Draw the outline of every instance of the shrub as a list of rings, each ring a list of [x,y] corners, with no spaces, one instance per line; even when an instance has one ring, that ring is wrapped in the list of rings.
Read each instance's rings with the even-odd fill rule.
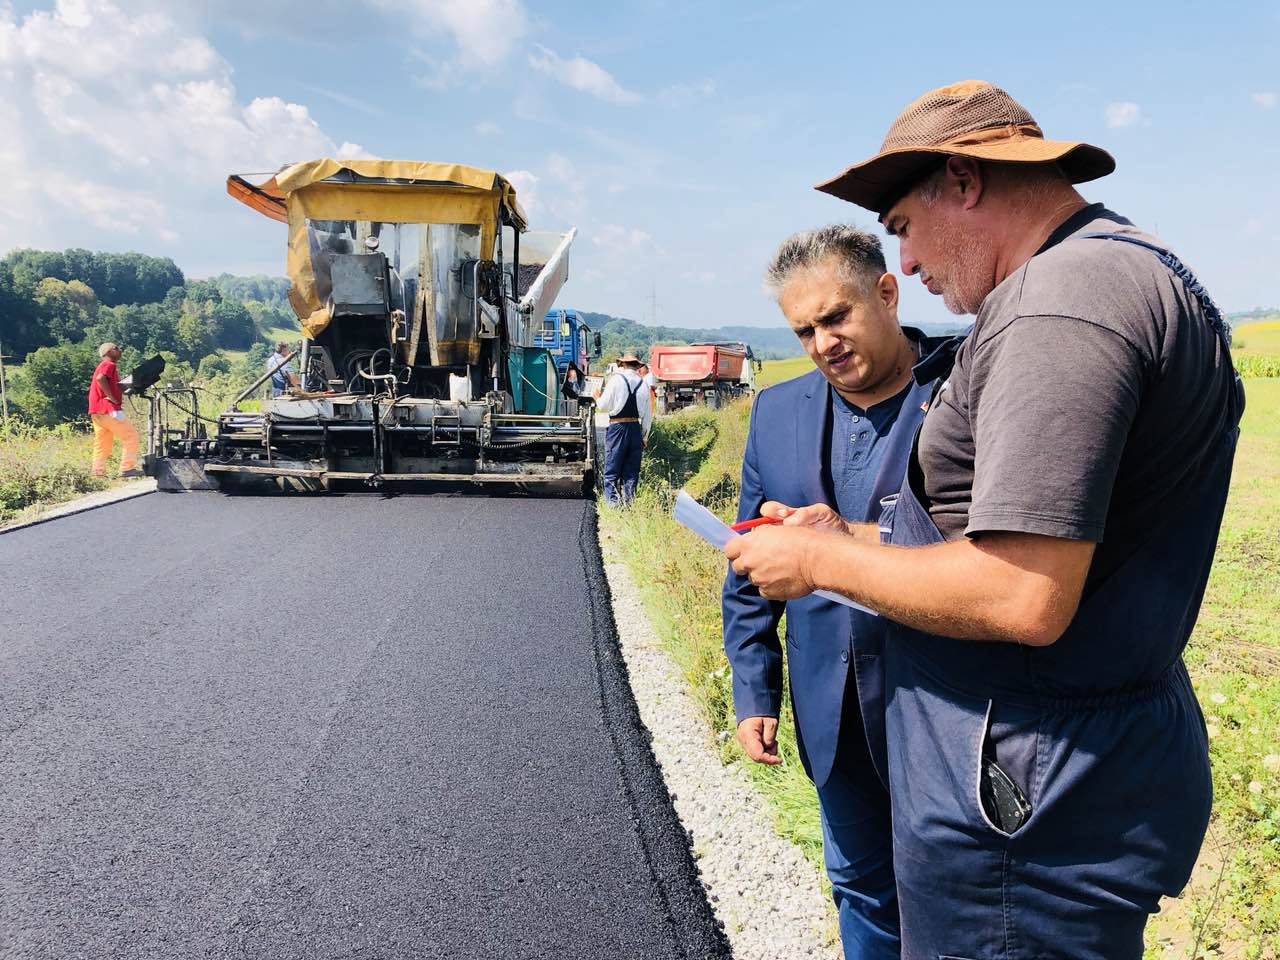
[[[62,422],[87,420],[87,397],[93,372],[99,361],[96,350],[86,341],[79,344],[61,344],[36,350],[28,355],[22,373],[22,378],[15,386],[15,395],[25,417],[38,425],[51,426]]]
[[[1247,355],[1234,358],[1236,369],[1243,378],[1269,378],[1280,377],[1280,356],[1274,355]]]
[[[92,438],[90,434],[66,425],[48,429],[16,424],[6,433],[0,431],[0,522],[6,522],[25,509],[39,503],[54,503],[70,499],[84,493],[104,489],[109,485],[109,480],[91,475]]]

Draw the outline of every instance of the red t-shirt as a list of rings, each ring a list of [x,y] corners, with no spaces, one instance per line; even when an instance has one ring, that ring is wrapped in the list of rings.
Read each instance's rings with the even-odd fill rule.
[[[88,395],[88,413],[93,414],[108,414],[122,408],[122,397],[119,385],[119,377],[116,364],[108,358],[101,361],[94,371]],[[111,387],[110,393],[104,393],[98,377],[105,374]]]

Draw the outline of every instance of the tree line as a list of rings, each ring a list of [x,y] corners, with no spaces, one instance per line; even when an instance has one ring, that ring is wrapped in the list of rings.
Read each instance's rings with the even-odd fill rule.
[[[161,353],[169,364],[165,380],[248,376],[239,366],[261,367],[268,351],[262,336],[274,328],[296,328],[296,320],[287,302],[288,281],[279,277],[221,275],[209,280],[189,280],[172,260],[135,253],[103,253],[75,249],[63,251],[15,250],[0,260],[0,346],[13,363],[22,364],[10,387],[10,408],[18,417],[41,426],[85,418],[85,398],[100,342],[111,341],[123,347],[122,375],[143,358]],[[237,361],[225,356],[223,351],[250,351]]]
[[[645,325],[630,319],[579,310],[579,314],[592,329],[602,333],[602,355],[606,358],[616,357],[627,351],[635,351],[642,356],[647,356],[655,344],[683,344],[695,342],[736,341],[749,343],[757,360],[781,359],[799,355],[803,352],[798,340],[788,327],[767,328],[739,326],[727,326],[703,329]]]

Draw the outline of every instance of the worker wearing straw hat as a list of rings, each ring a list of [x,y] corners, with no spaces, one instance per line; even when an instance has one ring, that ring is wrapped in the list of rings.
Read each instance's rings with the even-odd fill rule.
[[[618,359],[618,371],[607,383],[598,397],[598,407],[610,418],[605,437],[605,455],[604,492],[607,503],[614,505],[624,505],[634,498],[639,477],[643,450],[652,422],[652,414],[648,386],[638,372],[642,362],[635,354],[628,352]]]
[[[1198,613],[1222,517],[1243,403],[1221,315],[1190,269],[1154,237],[1074,188],[1115,168],[1108,153],[1084,142],[1048,140],[1025,108],[997,86],[969,80],[929,92],[902,111],[877,154],[818,187],[875,212],[900,242],[900,265],[957,313],[977,313],[976,323],[922,422],[900,489],[875,526],[849,525],[843,533],[784,526],[762,528],[727,545],[729,559],[768,596],[784,599],[827,588],[852,597],[895,622],[885,643],[886,731],[903,957],[1070,957],[1079,960],[1138,960],[1147,916],[1187,883],[1211,812],[1211,785],[1204,722],[1181,657]]]
[[[93,374],[88,394],[88,412],[92,422],[94,435],[92,471],[94,476],[105,477],[107,464],[115,441],[119,440],[122,446],[121,478],[142,477],[142,471],[138,469],[139,439],[137,432],[123,413],[120,380],[116,365],[121,355],[121,349],[114,343],[107,342],[100,345],[98,350],[101,360]]]

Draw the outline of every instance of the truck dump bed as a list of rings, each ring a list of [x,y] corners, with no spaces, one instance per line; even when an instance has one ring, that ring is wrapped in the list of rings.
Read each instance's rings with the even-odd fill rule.
[[[653,346],[650,355],[650,368],[658,380],[680,383],[689,383],[719,380],[737,380],[741,377],[743,365],[746,358],[745,351],[723,345],[706,344],[682,346]]]

